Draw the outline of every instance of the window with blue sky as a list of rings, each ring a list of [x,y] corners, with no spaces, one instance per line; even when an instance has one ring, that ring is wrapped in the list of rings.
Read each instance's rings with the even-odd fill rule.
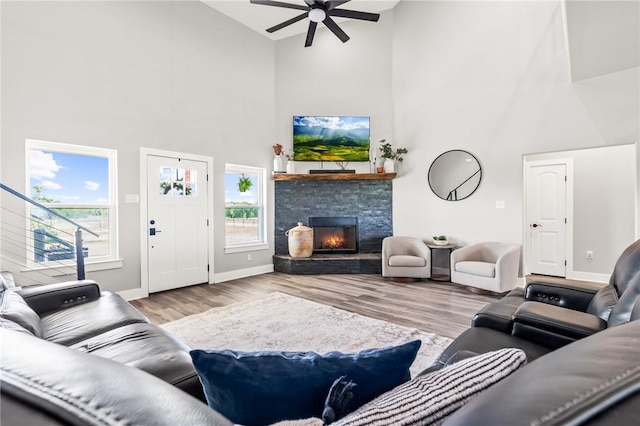
[[[108,165],[109,159],[105,157],[91,156],[79,154],[31,149],[29,153],[30,183],[29,188],[33,195],[34,188],[39,187],[41,192],[48,198],[58,203],[89,204],[102,204],[109,203],[109,170]]]
[[[83,248],[88,261],[95,260],[115,259],[117,254],[116,221],[116,183],[115,179],[116,154],[115,150],[42,141],[27,140],[26,146],[28,194],[31,198],[66,217],[75,223],[96,233],[98,237],[83,231]],[[77,227],[39,208],[30,205],[28,209],[29,226],[28,245],[29,257],[34,263],[59,262],[74,259],[75,233]]]
[[[252,246],[266,244],[266,232],[263,196],[265,169],[253,167],[227,164],[225,171],[225,239],[227,248]]]

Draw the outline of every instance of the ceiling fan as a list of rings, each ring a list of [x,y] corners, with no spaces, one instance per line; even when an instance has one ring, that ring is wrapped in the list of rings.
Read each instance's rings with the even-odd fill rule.
[[[310,20],[305,43],[305,47],[311,47],[318,23],[321,22],[339,38],[343,43],[349,40],[350,37],[341,29],[331,17],[341,17],[362,20],[377,22],[380,16],[379,14],[336,8],[351,0],[304,0],[305,5],[301,5],[269,0],[250,0],[250,3],[255,4],[279,7],[305,11],[301,14],[265,30],[270,33],[274,32],[302,20],[308,16]]]

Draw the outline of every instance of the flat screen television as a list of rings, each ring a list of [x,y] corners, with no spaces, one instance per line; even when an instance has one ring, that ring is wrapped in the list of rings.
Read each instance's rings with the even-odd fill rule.
[[[293,116],[293,145],[295,161],[369,161],[370,137],[370,118],[358,116]]]

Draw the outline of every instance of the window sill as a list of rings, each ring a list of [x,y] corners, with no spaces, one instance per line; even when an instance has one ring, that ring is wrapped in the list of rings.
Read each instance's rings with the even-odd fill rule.
[[[26,273],[31,272],[39,272],[46,271],[47,275],[52,276],[58,276],[71,275],[75,274],[75,262],[63,265],[58,264],[55,266],[46,266],[38,265],[28,269],[24,269],[20,272]],[[109,260],[89,262],[85,263],[85,272],[92,272],[113,269],[118,269],[123,267],[123,259],[116,259],[114,260]],[[69,273],[72,268],[73,273]]]
[[[226,255],[227,254],[246,252],[252,251],[265,250],[269,249],[269,244],[263,243],[257,243],[255,244],[250,244],[239,246],[233,246],[225,247],[224,251]]]

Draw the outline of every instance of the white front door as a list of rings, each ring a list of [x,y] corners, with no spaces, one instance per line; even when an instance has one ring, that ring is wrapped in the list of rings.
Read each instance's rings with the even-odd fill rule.
[[[530,164],[526,166],[527,177],[526,192],[526,202],[527,250],[526,264],[528,273],[566,277],[566,242],[567,234],[566,213],[567,209],[566,202],[566,164]]]
[[[152,155],[147,155],[147,239],[149,292],[156,292],[195,284],[208,283],[209,279],[208,264],[208,219],[207,162]]]

